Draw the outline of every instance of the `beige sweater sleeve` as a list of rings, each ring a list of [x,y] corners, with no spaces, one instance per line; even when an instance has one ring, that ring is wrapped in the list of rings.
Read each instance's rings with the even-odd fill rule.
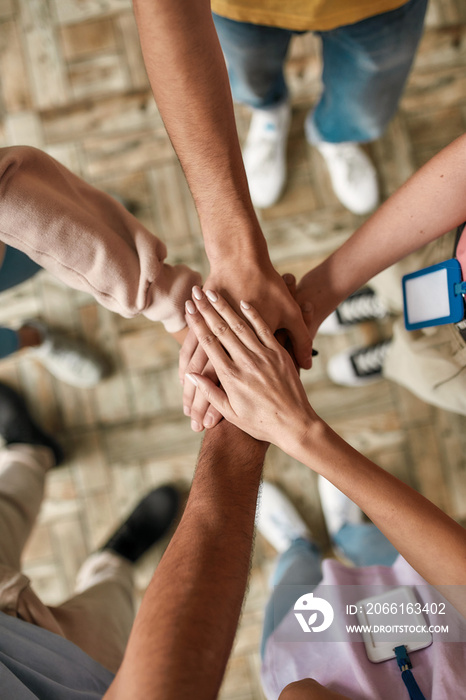
[[[21,146],[0,149],[0,240],[7,244],[24,252],[36,262],[72,287],[88,292],[105,307],[128,318],[141,313],[154,321],[161,321],[169,332],[176,332],[185,326],[184,303],[191,295],[191,287],[200,282],[200,275],[184,265],[171,266],[163,262],[167,254],[166,245],[155,237],[120,204],[111,197],[86,183],[48,155],[32,147]]]

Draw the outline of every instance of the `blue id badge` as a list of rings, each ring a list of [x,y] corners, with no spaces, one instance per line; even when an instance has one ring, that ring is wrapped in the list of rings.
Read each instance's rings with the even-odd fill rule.
[[[426,327],[460,322],[465,317],[465,308],[463,296],[466,292],[466,283],[462,283],[462,275],[461,266],[458,260],[454,258],[406,275],[402,278],[405,326],[409,330],[414,330]]]

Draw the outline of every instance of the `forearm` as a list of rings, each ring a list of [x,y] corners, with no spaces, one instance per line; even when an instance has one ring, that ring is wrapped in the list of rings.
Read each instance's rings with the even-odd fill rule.
[[[134,0],[134,6],[145,63],[155,98],[167,130],[185,173],[200,217],[207,254],[211,263],[223,256],[227,258],[241,250],[247,256],[267,249],[251,203],[238,140],[228,78],[223,56],[212,19],[209,0]]]
[[[466,581],[466,534],[464,529],[420,494],[376,465],[351,447],[322,421],[316,420],[308,431],[306,436],[292,451],[295,457],[326,478],[358,505],[390,541],[397,550],[426,581],[433,585],[464,585]]]
[[[301,294],[315,303],[316,313],[319,317],[317,325],[343,300],[381,271],[449,231],[466,220],[466,136],[462,136],[443,150],[416,173],[395,193],[334,253],[302,280],[303,290]]]
[[[114,698],[142,697],[181,700],[185,698],[216,698],[235,634],[248,576],[257,495],[266,446],[253,440],[224,421],[207,433],[203,443],[187,507],[180,524],[152,579],[136,619],[122,666],[106,697],[110,700]]]
[[[167,253],[165,245],[140,224],[123,206],[110,196],[86,183],[48,155],[32,147],[13,147],[0,150],[0,241],[19,249],[70,286],[90,293],[102,305],[126,317],[142,313],[155,321],[163,321],[168,331],[176,331],[184,326],[184,301],[189,298],[192,285],[199,282],[200,275],[183,265],[171,266],[163,263]]]

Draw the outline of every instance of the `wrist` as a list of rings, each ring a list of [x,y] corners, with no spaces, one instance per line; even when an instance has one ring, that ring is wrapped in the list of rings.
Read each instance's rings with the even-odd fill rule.
[[[283,451],[307,466],[311,467],[310,461],[310,457],[316,446],[322,443],[326,438],[328,426],[323,420],[314,413],[309,412],[302,416],[299,421],[294,421],[293,431],[283,443],[278,445]]]
[[[264,459],[269,443],[257,440],[224,419],[213,428],[206,430],[201,450],[214,453],[217,460],[224,465],[222,472],[228,471],[231,466],[235,474],[235,480],[240,473],[243,475],[247,473],[261,473]]]
[[[315,332],[329,314],[333,312],[340,302],[345,299],[346,295],[339,292],[332,283],[332,277],[323,264],[306,274],[300,282],[297,289],[297,300],[300,306],[306,302],[311,302],[313,307],[312,316],[312,324]]]
[[[211,234],[209,226],[203,225],[203,230],[206,254],[212,270],[225,268],[230,271],[237,260],[241,268],[249,264],[256,266],[269,260],[267,244],[254,212],[251,216],[247,215],[238,221],[238,216],[231,216],[224,223],[219,218],[214,222]]]

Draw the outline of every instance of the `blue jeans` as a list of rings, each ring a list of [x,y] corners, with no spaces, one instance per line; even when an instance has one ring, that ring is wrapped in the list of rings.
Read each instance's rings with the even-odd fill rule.
[[[379,138],[395,113],[421,37],[428,0],[411,0],[401,8],[325,32],[315,32],[321,37],[323,66],[322,79],[323,91],[311,117],[313,140],[338,143],[347,141],[364,142]],[[276,106],[287,99],[288,94],[283,68],[290,40],[295,32],[290,30],[238,22],[214,15],[214,22],[227,62],[233,98],[254,108],[266,108]]]
[[[0,270],[0,292],[4,291],[21,283],[32,277],[42,268],[22,252],[12,247],[6,246],[5,255]],[[8,328],[0,327],[0,359],[16,352],[19,348],[19,340],[17,332]]]
[[[299,594],[290,586],[305,586],[303,593],[312,591],[322,580],[321,564],[322,558],[319,548],[311,541],[299,537],[279,558],[272,579],[272,584],[275,588],[266,606],[261,645],[261,655],[264,656],[265,647],[269,637],[293,606]],[[334,538],[334,542],[343,552],[346,557],[357,566],[385,565],[391,566],[399,554],[393,546],[379,530],[371,523],[345,524]]]

